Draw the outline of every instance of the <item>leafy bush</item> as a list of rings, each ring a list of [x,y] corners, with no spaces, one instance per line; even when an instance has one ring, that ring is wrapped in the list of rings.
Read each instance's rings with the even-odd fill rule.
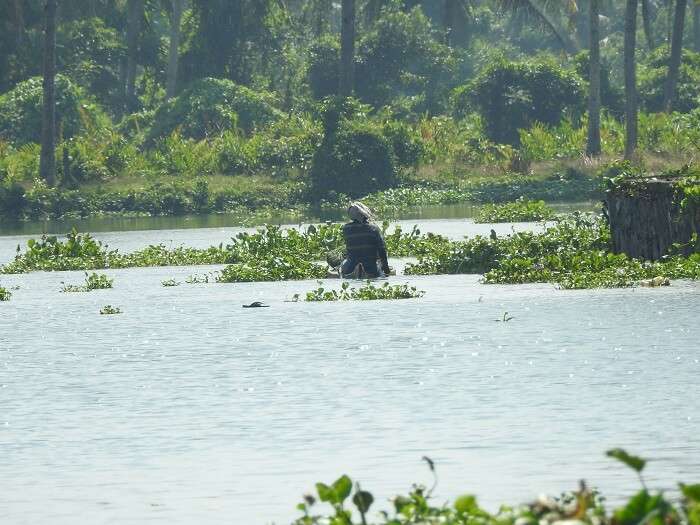
[[[14,183],[9,185],[0,185],[0,217],[16,220],[21,219],[26,203],[24,188],[17,183]]]
[[[12,293],[5,288],[1,286],[0,287],[0,302],[7,301],[11,300],[12,294]]]
[[[542,200],[534,201],[521,198],[513,202],[498,204],[486,204],[479,209],[478,213],[473,222],[480,223],[520,222],[525,221],[542,221],[554,219],[555,215],[554,210],[546,205]]]
[[[518,145],[520,140],[518,130],[530,128],[535,121],[550,126],[556,125],[568,116],[578,118],[583,112],[585,101],[583,82],[577,74],[563,68],[551,60],[531,60],[520,62],[512,62],[501,60],[481,72],[473,81],[455,90],[454,98],[455,111],[458,116],[466,115],[472,107],[482,115],[486,136],[497,143]]]
[[[205,78],[196,82],[177,96],[162,104],[153,117],[153,124],[147,136],[147,141],[151,142],[158,138],[169,136],[176,130],[185,138],[200,139],[218,135],[225,131],[239,128],[248,133],[257,128],[263,127],[281,118],[283,114],[275,108],[276,100],[271,93],[253,90],[224,79]]]
[[[307,76],[313,97],[319,100],[337,94],[339,85],[340,49],[340,45],[337,38],[326,35],[313,43],[309,51]]]
[[[648,112],[658,112],[664,110],[664,92],[668,71],[669,49],[667,45],[663,45],[654,50],[645,62],[641,64],[639,75],[639,90],[642,107]],[[688,49],[683,49],[682,57],[677,86],[677,95],[673,106],[674,110],[685,113],[700,106],[700,53],[694,52]]]
[[[20,145],[32,142],[39,143],[41,137],[42,107],[43,101],[42,78],[34,77],[18,84],[10,91],[0,96],[0,139],[9,141],[15,145]],[[58,74],[55,79],[56,95],[56,122],[60,137],[67,138],[73,137],[86,130],[93,130],[100,127],[106,127],[108,120],[102,111],[84,95],[83,90],[65,76]]]
[[[409,287],[408,284],[400,285],[391,285],[386,281],[382,286],[376,287],[368,280],[366,284],[360,288],[350,287],[350,283],[346,282],[342,283],[340,290],[331,289],[327,290],[319,284],[319,288],[312,290],[305,295],[305,300],[310,302],[321,301],[373,300],[402,299],[418,298],[423,296],[425,292],[417,290],[417,287]]]
[[[428,112],[434,114],[444,110],[448,101],[448,90],[452,87],[457,65],[457,61],[451,49],[441,42],[441,36],[433,29],[429,19],[419,7],[407,12],[390,8],[384,10],[358,44],[358,63],[356,69],[357,78],[362,80],[355,83],[359,99],[378,107],[392,103],[398,97],[417,97],[418,103],[413,106],[412,111],[417,114]]]
[[[326,137],[314,156],[311,174],[311,183],[315,195],[322,196],[338,193],[354,198],[392,186],[396,181],[396,170],[391,146],[382,134],[380,130],[370,124],[356,122],[343,124],[336,132]]]
[[[58,68],[75,82],[94,95],[100,103],[117,113],[123,104],[123,91],[120,79],[120,69],[126,57],[126,46],[123,37],[114,28],[106,26],[104,21],[97,17],[67,22],[61,25],[57,35],[57,48],[62,51],[57,54]]]

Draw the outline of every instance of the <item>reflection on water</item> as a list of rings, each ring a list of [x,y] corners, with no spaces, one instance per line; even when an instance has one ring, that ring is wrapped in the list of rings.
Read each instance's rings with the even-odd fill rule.
[[[316,286],[316,282],[296,282],[160,286],[162,280],[211,271],[212,267],[109,270],[115,289],[62,295],[59,283],[82,281],[81,271],[2,276],[2,286],[20,285],[10,302],[0,304],[0,448],[2,455],[0,514],[7,523],[61,524],[148,521],[163,523],[289,523],[295,515],[294,506],[316,481],[330,481],[343,472],[361,480],[385,509],[387,498],[431,478],[420,458],[425,454],[437,461],[440,500],[473,491],[489,509],[502,502],[517,503],[542,493],[575,487],[582,476],[615,501],[638,487],[633,474],[604,456],[604,450],[618,445],[649,458],[648,484],[671,489],[676,481],[696,481],[700,472],[700,436],[698,328],[700,285],[680,282],[666,288],[560,292],[549,285],[481,286],[476,276],[395,277],[393,283],[409,282],[428,293],[420,300],[344,303],[285,303],[285,299]],[[145,232],[121,233],[123,245],[150,242]],[[97,310],[106,304],[120,306],[124,314],[100,317]],[[240,308],[255,299],[272,306],[261,310]],[[188,246],[205,236],[201,230],[189,230]],[[506,310],[514,319],[507,323],[496,322]],[[465,221],[443,221],[450,228]]]
[[[25,222],[0,222],[0,235],[33,235],[45,233],[58,234],[70,232],[74,228],[82,232],[95,232],[213,228],[246,227],[264,224],[297,224],[301,222],[323,222],[327,220],[336,221],[345,220],[341,211],[326,211],[322,212],[318,210],[307,216],[280,213],[261,221],[252,216],[218,214],[157,217],[111,217]],[[471,204],[455,204],[453,205],[427,206],[415,208],[398,214],[393,219],[419,219],[472,218],[479,207]],[[601,205],[592,202],[551,204],[557,211],[564,212],[577,210],[586,211],[598,211]]]

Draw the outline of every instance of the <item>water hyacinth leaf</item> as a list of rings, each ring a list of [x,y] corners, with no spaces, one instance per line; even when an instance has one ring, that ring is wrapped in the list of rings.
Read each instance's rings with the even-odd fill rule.
[[[324,502],[333,502],[334,496],[333,491],[330,487],[323,483],[316,483],[316,487],[318,495],[320,500]]]
[[[619,448],[615,448],[607,451],[606,454],[607,456],[618,460],[634,470],[638,473],[641,473],[644,468],[647,461],[637,456],[631,455],[623,449]]]
[[[692,501],[696,503],[700,503],[700,484],[687,485],[680,482],[679,486],[683,495],[687,500]]]
[[[455,510],[462,514],[474,514],[479,513],[480,509],[478,505],[476,497],[473,495],[465,495],[458,497],[454,504]]]
[[[370,492],[362,490],[358,490],[353,497],[353,502],[360,512],[364,514],[368,512],[369,509],[374,501],[373,495]]]
[[[664,522],[663,517],[667,512],[669,505],[660,493],[652,496],[645,488],[639,492],[623,507],[614,511],[614,520],[619,525],[637,525],[643,523],[650,525],[662,525]]]
[[[393,501],[395,509],[397,513],[403,513],[404,509],[410,505],[411,505],[411,500],[404,496],[397,496]]]
[[[343,475],[338,479],[334,482],[332,487],[337,499],[337,502],[340,503],[344,502],[349,496],[352,490],[352,481],[347,475]]]

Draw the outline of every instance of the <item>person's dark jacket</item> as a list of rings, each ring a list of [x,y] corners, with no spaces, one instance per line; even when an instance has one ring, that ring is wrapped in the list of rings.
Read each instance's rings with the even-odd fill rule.
[[[381,231],[376,225],[366,222],[353,221],[344,225],[342,229],[346,245],[347,255],[347,259],[353,267],[361,262],[368,273],[375,273],[377,261],[379,258],[383,272],[388,275],[390,270],[389,268],[386,247]]]

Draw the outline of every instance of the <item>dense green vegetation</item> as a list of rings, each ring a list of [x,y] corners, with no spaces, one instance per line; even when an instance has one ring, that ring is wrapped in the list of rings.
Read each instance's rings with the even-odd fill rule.
[[[543,233],[519,232],[503,237],[488,238],[479,236],[462,241],[436,243],[433,250],[424,255],[418,255],[418,262],[407,266],[406,273],[412,275],[473,273],[484,273],[483,282],[489,284],[518,284],[540,282],[552,282],[563,288],[586,288],[635,286],[644,281],[658,277],[666,277],[672,279],[700,279],[700,254],[695,253],[687,257],[676,255],[654,262],[631,259],[625,255],[612,253],[609,228],[602,218],[590,218],[576,213],[572,218],[565,219],[546,229]]]
[[[616,287],[661,284],[667,279],[700,279],[700,253],[679,249],[679,254],[670,254],[658,262],[643,261],[613,253],[609,228],[604,218],[576,213],[561,219],[540,233],[516,232],[506,236],[474,237],[456,242],[415,228],[409,232],[396,228],[384,236],[390,254],[395,257],[416,257],[417,261],[408,263],[405,270],[406,275],[425,275],[471,273],[484,274],[483,283],[517,284],[540,282],[554,283],[564,289],[579,288]],[[180,265],[227,264],[216,276],[217,282],[236,282],[315,279],[328,277],[328,267],[320,262],[325,259],[342,257],[344,243],[339,224],[325,224],[301,230],[268,226],[252,234],[241,233],[228,244],[202,249],[180,247],[169,249],[162,245],[152,246],[132,253],[122,254],[103,245],[86,234],[71,233],[65,241],[45,236],[40,241],[30,240],[25,251],[19,253],[14,261],[0,268],[1,273],[17,273],[38,270],[65,270]],[[194,276],[187,282],[208,282],[208,276]]]
[[[4,287],[0,286],[0,301],[8,301],[12,298],[12,293]]]
[[[175,14],[172,2],[146,2],[135,14],[127,9],[128,2],[75,2],[59,9],[56,32],[56,184],[50,188],[39,176],[42,87],[41,83],[43,6],[39,0],[8,3],[0,45],[0,215],[5,219],[80,217],[103,214],[175,215],[193,213],[235,213],[244,218],[267,216],[277,210],[293,210],[302,214],[319,205],[338,209],[349,198],[365,197],[386,213],[417,205],[462,202],[503,202],[518,199],[583,199],[595,195],[597,162],[585,160],[590,56],[584,48],[587,36],[586,1],[548,2],[543,15],[530,17],[517,3],[489,0],[432,2],[416,0],[361,0],[357,1],[354,98],[337,97],[341,72],[339,3],[311,1],[184,0],[181,16]],[[670,3],[653,5],[649,25],[655,38],[642,46],[645,25],[640,22],[637,54],[640,110],[637,163],[653,173],[695,158],[700,142],[700,37],[686,31],[675,97],[668,112],[664,102],[669,63]],[[605,4],[601,32],[601,148],[604,162],[624,154],[622,62],[623,1]]]
[[[546,205],[543,200],[535,201],[527,200],[522,198],[515,201],[498,204],[488,204],[481,207],[473,220],[477,223],[521,222],[524,221],[542,221],[554,219],[555,215],[554,210]]]
[[[294,521],[294,525],[318,525],[322,524],[345,525],[361,524],[392,525],[420,524],[425,525],[516,525],[548,525],[558,523],[575,523],[585,525],[632,525],[644,523],[656,525],[700,525],[700,485],[679,484],[681,498],[674,498],[661,491],[656,492],[647,488],[642,475],[647,461],[620,449],[612,449],[606,455],[625,464],[639,476],[642,488],[622,505],[612,511],[605,507],[605,498],[582,481],[579,490],[564,493],[559,497],[540,496],[535,502],[522,505],[502,505],[494,514],[482,508],[474,495],[467,494],[458,498],[451,504],[436,502],[437,473],[432,459],[424,458],[436,479],[432,488],[416,484],[407,495],[399,495],[392,499],[393,509],[374,513],[374,496],[344,474],[330,485],[316,483],[316,495],[308,494],[296,508],[304,515]],[[317,500],[330,509],[318,513]],[[378,520],[371,519],[373,515],[379,516]]]

